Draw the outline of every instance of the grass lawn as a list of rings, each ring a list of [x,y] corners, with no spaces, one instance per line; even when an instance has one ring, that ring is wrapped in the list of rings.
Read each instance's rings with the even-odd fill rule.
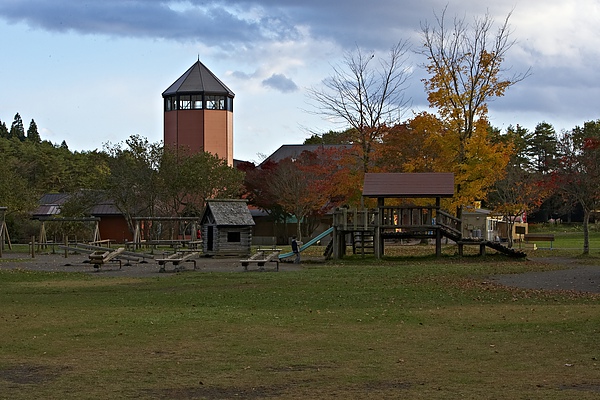
[[[379,261],[350,257],[336,263],[309,265],[297,272],[202,273],[192,272],[145,278],[113,278],[89,274],[71,274],[0,270],[0,399],[98,399],[103,398],[196,399],[265,398],[298,399],[316,398],[383,399],[483,399],[597,399],[600,394],[600,299],[598,295],[512,289],[490,284],[489,275],[549,268],[543,265],[495,256],[463,259],[448,257],[396,258]]]
[[[583,244],[584,240],[581,225],[577,224],[570,225],[566,224],[558,225],[541,224],[539,225],[529,225],[529,233],[541,233],[554,234],[555,240],[552,244],[552,251],[550,248],[551,242],[536,242],[538,250],[532,251],[528,251],[528,255],[536,257],[559,256],[580,256],[583,251]],[[591,225],[589,235],[590,254],[586,257],[596,258],[600,257],[600,232],[596,225]],[[518,242],[514,244],[517,249],[521,246]]]

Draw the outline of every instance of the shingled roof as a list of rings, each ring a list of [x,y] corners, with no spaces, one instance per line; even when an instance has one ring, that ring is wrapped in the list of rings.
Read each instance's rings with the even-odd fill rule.
[[[203,225],[208,220],[214,221],[214,224],[222,226],[250,226],[255,224],[248,207],[246,200],[226,199],[215,200],[208,200],[207,205],[201,219]]]
[[[304,151],[311,152],[315,152],[319,150],[340,149],[346,149],[351,148],[351,145],[331,144],[289,144],[287,145],[282,145],[274,152],[264,160],[262,161],[260,165],[266,164],[268,162],[278,162],[286,158],[296,158],[300,156]]]
[[[203,64],[198,60],[178,79],[167,89],[162,94],[163,97],[179,94],[205,93],[216,94],[221,94],[233,97],[236,95],[220,80]]]
[[[366,173],[364,179],[363,196],[374,198],[417,198],[450,197],[454,195],[454,173]]]

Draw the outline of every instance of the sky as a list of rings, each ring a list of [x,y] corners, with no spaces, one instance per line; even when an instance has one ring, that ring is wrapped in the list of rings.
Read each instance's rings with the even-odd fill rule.
[[[516,40],[503,62],[508,74],[530,71],[530,76],[509,89],[504,96],[489,103],[490,123],[503,130],[517,124],[532,131],[539,122],[551,123],[558,133],[600,118],[600,0],[516,0],[509,2],[470,0],[368,0],[231,0],[225,1],[195,0],[183,1],[143,0],[1,0],[0,5],[0,118],[9,128],[16,113],[20,113],[26,129],[34,118],[42,138],[58,144],[65,140],[72,151],[88,151],[123,142],[133,134],[157,143],[163,139],[163,109],[161,93],[199,59],[236,94],[234,102],[234,159],[258,162],[284,144],[300,144],[312,134],[342,129],[346,127],[312,113],[318,105],[306,95],[309,88],[321,88],[323,80],[331,76],[334,67],[343,65],[343,56],[357,48],[373,53],[377,60],[385,59],[393,45],[404,39],[412,45],[405,64],[412,71],[404,93],[411,105],[405,117],[429,109],[422,80],[427,77],[421,50],[423,24],[432,24],[446,6],[446,16],[464,18],[469,22],[487,13],[500,25],[510,13],[511,39]]]

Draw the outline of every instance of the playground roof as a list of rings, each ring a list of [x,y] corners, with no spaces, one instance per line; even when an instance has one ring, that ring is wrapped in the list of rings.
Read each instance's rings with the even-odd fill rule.
[[[179,94],[209,93],[210,94],[222,94],[230,97],[234,97],[234,93],[205,66],[198,60],[176,81],[167,89],[162,94],[163,97]]]
[[[454,194],[454,173],[366,173],[364,178],[363,197],[380,198],[421,198],[444,197],[452,197]]]

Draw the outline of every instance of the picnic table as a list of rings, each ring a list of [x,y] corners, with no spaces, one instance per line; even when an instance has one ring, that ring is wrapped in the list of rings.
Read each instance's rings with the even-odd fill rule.
[[[122,267],[122,261],[118,256],[125,251],[125,247],[121,247],[113,251],[106,250],[104,251],[100,250],[94,251],[89,254],[89,258],[90,262],[94,267],[97,271],[103,265],[111,261],[119,261],[119,269],[123,268]]]
[[[256,264],[260,270],[264,270],[264,266],[268,263],[276,263],[276,270],[279,271],[279,255],[281,251],[280,249],[271,249],[271,253],[267,255],[265,250],[258,250],[254,255],[247,259],[240,260],[241,265],[243,266],[246,271],[248,271],[248,267],[252,264]]]
[[[152,255],[127,251],[123,248],[117,249],[119,254],[112,254],[115,250],[115,249],[99,246],[82,243],[76,243],[71,245],[58,245],[59,249],[65,250],[65,259],[69,251],[88,254],[88,258],[87,262],[94,264],[95,268],[97,268],[105,262],[100,262],[103,258],[104,254],[111,254],[111,259],[116,259],[113,261],[119,261],[121,269],[122,261],[126,261],[125,265],[131,265],[130,262],[135,262],[146,263],[146,259],[154,259]],[[93,254],[93,258],[89,256]],[[96,263],[93,262],[95,259]]]
[[[166,272],[165,264],[172,263],[175,268],[176,273],[180,271],[179,263],[187,262],[193,262],[194,266],[194,269],[196,269],[196,258],[200,253],[196,251],[186,251],[180,250],[166,257],[155,260],[158,262],[160,267],[158,272]]]

